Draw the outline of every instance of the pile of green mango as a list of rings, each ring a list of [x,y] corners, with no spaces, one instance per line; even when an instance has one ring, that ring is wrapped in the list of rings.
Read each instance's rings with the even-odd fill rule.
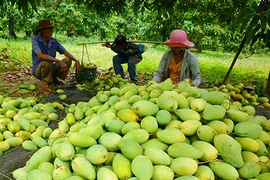
[[[38,149],[23,167],[19,168],[12,172],[14,179],[37,179],[72,180],[76,179],[121,180],[203,180],[226,179],[230,180],[247,179],[254,179],[263,180],[270,179],[270,162],[269,158],[270,142],[270,119],[256,114],[254,107],[250,105],[235,104],[230,101],[231,96],[227,93],[219,91],[210,91],[191,86],[188,82],[184,81],[176,85],[172,85],[172,80],[168,79],[160,84],[150,80],[146,85],[139,85],[128,83],[120,87],[113,87],[107,90],[100,91],[87,102],[80,102],[66,106],[66,115],[63,120],[59,120],[58,127],[52,131],[46,140],[48,144]],[[6,116],[3,110],[2,114]]]
[[[248,86],[246,86],[242,83],[241,83],[234,85],[227,83],[228,84],[224,84],[218,87],[217,86],[210,88],[207,89],[210,91],[220,91],[228,94],[231,96],[231,100],[236,103],[244,105],[248,105],[257,106],[261,108],[270,108],[270,103],[269,98],[265,96],[261,96],[256,92],[256,88]]]

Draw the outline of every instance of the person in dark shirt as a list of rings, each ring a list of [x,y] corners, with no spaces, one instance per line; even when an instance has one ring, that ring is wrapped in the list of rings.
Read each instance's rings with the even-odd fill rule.
[[[137,82],[138,80],[136,76],[136,64],[137,64],[143,59],[142,55],[145,51],[147,47],[143,44],[136,44],[131,42],[127,42],[126,37],[121,34],[118,34],[113,43],[111,45],[108,41],[107,43],[101,45],[109,48],[116,53],[118,54],[113,57],[113,67],[116,75],[120,74],[122,78],[126,78],[125,77],[123,69],[122,64],[127,63],[128,67],[129,76],[131,81]]]

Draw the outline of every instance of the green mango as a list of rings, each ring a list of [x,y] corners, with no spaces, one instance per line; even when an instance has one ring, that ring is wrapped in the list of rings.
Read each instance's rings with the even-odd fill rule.
[[[217,134],[228,134],[229,130],[228,131],[228,127],[223,121],[217,120],[214,120],[210,121],[206,124],[209,126],[213,128]]]
[[[167,152],[170,156],[174,158],[183,157],[188,157],[194,159],[198,159],[202,157],[204,155],[202,151],[199,149],[189,144],[182,142],[178,142],[173,144],[168,147]]]
[[[123,138],[124,139],[131,139],[139,143],[140,144],[141,144],[147,141],[148,140],[150,135],[149,134],[146,130],[142,129],[135,129],[133,130],[132,130],[124,135]]]
[[[208,91],[210,92],[206,92],[201,95],[201,98],[205,100],[207,100],[205,101],[213,105],[218,105],[222,104],[224,100],[229,99],[229,95],[227,95],[227,94],[220,91]]]
[[[164,97],[160,99],[157,102],[157,104],[160,110],[161,109],[168,110],[169,112],[173,112],[178,108],[178,104],[176,100],[172,97]]]
[[[175,110],[175,114],[180,118],[180,120],[184,121],[189,120],[199,120],[201,119],[201,115],[196,111],[192,109],[186,108],[184,109],[179,109]]]
[[[220,161],[212,161],[214,162],[209,162],[208,164],[211,169],[214,173],[216,175],[221,178],[225,180],[238,180],[239,178],[239,174],[236,168],[231,165],[228,163]]]
[[[230,109],[226,111],[226,116],[230,119],[237,123],[238,122],[243,122],[247,120],[248,114],[240,110],[234,109]]]
[[[174,89],[174,86],[171,79],[169,78],[166,79],[166,80],[160,83],[160,89],[163,91],[170,91]]]
[[[206,162],[215,160],[218,156],[218,152],[219,153],[217,149],[211,144],[207,142],[203,141],[193,141],[191,145],[196,148],[203,152],[203,156],[199,158],[199,160],[204,161]]]
[[[167,166],[171,164],[171,157],[164,151],[160,149],[154,148],[147,148],[146,150],[145,148],[144,155],[148,157],[154,165],[167,165]]]
[[[224,118],[226,111],[226,109],[219,105],[213,105],[206,107],[202,113],[202,117],[203,119],[208,121],[215,120],[220,120]]]
[[[178,104],[178,108],[181,109],[189,108],[190,107],[189,102],[185,96],[181,94],[176,94],[172,96],[177,102]]]
[[[255,153],[259,156],[267,156],[268,154],[268,150],[266,146],[263,141],[259,139],[255,139],[255,140],[259,145],[259,150]]]
[[[230,119],[228,118],[224,118],[222,121],[227,125],[228,129],[228,133],[232,133],[234,128],[235,123]]]
[[[146,100],[141,100],[136,102],[132,105],[131,109],[132,109],[141,117],[149,116],[154,115],[159,111],[159,107],[154,103]]]
[[[163,142],[167,144],[172,144],[174,143],[181,142],[185,141],[185,136],[183,132],[182,132],[178,129],[173,128],[169,128],[167,129],[161,130],[156,133],[158,139],[159,139]]]
[[[107,121],[105,125],[106,129],[110,132],[112,132],[116,133],[120,135],[122,134],[122,128],[125,124],[126,123],[121,120],[117,119],[113,120],[111,120]]]
[[[132,173],[139,179],[141,179],[150,180],[153,175],[153,165],[150,159],[146,156],[142,155],[138,155],[132,160],[131,165]]]
[[[153,134],[157,131],[158,127],[158,123],[156,118],[153,116],[146,116],[142,119],[140,124],[142,129],[146,130],[149,134]]]
[[[231,164],[233,167],[238,168],[242,167],[244,164],[244,163],[241,152],[242,151],[242,147],[241,144],[232,137],[230,135],[224,134],[219,134],[214,137],[214,145],[216,149],[217,149],[222,159],[227,163]]]
[[[155,148],[160,149],[166,151],[169,146],[169,145],[161,141],[161,140],[157,138],[153,138],[148,140],[144,143],[140,145],[144,148],[143,149],[151,148]]]
[[[215,180],[215,176],[213,171],[208,166],[204,165],[200,165],[199,164],[198,169],[194,175],[201,180]]]
[[[180,129],[184,134],[186,136],[191,136],[195,134],[196,134],[197,130],[201,125],[202,127],[202,125],[201,121],[195,120],[187,120],[183,122],[180,125]]]
[[[59,166],[55,168],[54,167],[52,174],[52,178],[55,180],[61,180],[66,179],[72,175],[71,170],[64,166]]]
[[[140,129],[140,124],[137,122],[129,122],[127,123],[123,126],[121,131],[123,135],[124,135],[133,130],[134,129]]]
[[[79,156],[72,160],[71,165],[72,169],[76,174],[85,179],[95,179],[96,177],[96,172],[94,166],[84,157]]]
[[[157,121],[159,126],[163,127],[167,125],[171,120],[171,116],[172,116],[170,112],[166,110],[162,109],[160,110],[156,113],[155,117]]]
[[[90,161],[92,164],[96,165],[100,165],[104,163],[108,158],[108,150],[103,145],[99,144],[94,144],[96,145],[93,145],[86,150],[86,159]]]
[[[69,136],[68,137],[68,141],[74,146],[80,147],[87,148],[95,144],[97,144],[96,140],[89,135],[79,132],[71,132]]]
[[[170,167],[174,172],[176,175],[180,176],[191,175],[195,174],[198,169],[198,164],[194,159],[187,157],[179,157],[174,159],[173,159],[171,163]]]
[[[135,141],[131,139],[123,139],[119,142],[118,146],[124,156],[130,160],[132,160],[136,157],[143,154],[143,149],[138,142]]]
[[[160,179],[165,180],[170,180],[174,179],[174,173],[172,169],[167,166],[163,165],[154,165],[153,168],[153,174],[151,179],[155,180],[155,179],[157,180],[159,179],[162,180]]]
[[[240,168],[239,167],[238,172],[240,176],[240,178],[245,179],[255,178],[256,176],[260,174],[261,170],[261,168],[259,164],[251,160],[247,160],[249,161],[245,161],[244,165]]]
[[[255,139],[259,138],[260,134],[261,136],[262,131],[262,127],[258,124],[254,122],[250,122],[246,121],[244,122],[240,122],[235,125],[234,128],[233,132],[238,136],[241,137],[247,137]]]
[[[104,146],[108,151],[112,151],[113,152],[119,150],[119,149],[118,145],[120,141],[122,138],[123,137],[118,134],[113,132],[106,132],[100,136],[98,140],[98,143]]]
[[[186,87],[183,91],[183,92],[187,92],[188,93],[188,97],[200,98],[199,97],[201,96],[200,92],[197,87],[191,86],[190,87]]]
[[[214,137],[217,133],[215,130],[215,129],[210,126],[206,125],[203,125],[198,128],[196,133],[199,139],[203,141],[209,142],[210,143],[212,142]]]
[[[40,169],[35,169],[31,171],[27,174],[26,179],[32,180],[37,179],[47,180],[51,180],[52,178],[52,177],[49,173],[44,170]]]
[[[266,180],[270,179],[270,172],[265,172],[267,173],[262,173],[255,177],[257,180]]]
[[[114,180],[118,180],[118,178],[115,172],[111,170],[108,168],[104,167],[100,167],[97,171],[97,179],[102,180],[109,180],[107,179]]]

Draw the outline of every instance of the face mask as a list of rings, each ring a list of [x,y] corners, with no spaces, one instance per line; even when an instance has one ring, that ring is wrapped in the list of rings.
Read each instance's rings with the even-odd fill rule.
[[[173,53],[173,55],[178,55],[182,54],[185,50],[185,48],[181,49],[171,49]]]

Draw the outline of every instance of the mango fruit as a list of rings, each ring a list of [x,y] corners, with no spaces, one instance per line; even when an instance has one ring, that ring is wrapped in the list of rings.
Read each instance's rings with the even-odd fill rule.
[[[99,165],[105,162],[108,158],[108,151],[103,145],[99,144],[97,144],[90,146],[86,151],[86,159],[90,161],[91,163],[95,165]]]
[[[207,100],[205,101],[213,105],[220,105],[224,100],[228,99],[228,95],[222,92],[218,91],[208,91],[210,92],[206,92],[201,95],[201,98],[205,100]]]
[[[159,111],[159,107],[154,103],[146,100],[141,100],[136,102],[132,105],[131,109],[133,109],[136,113],[137,114],[141,117],[154,115]]]
[[[156,133],[158,139],[159,139],[163,142],[167,144],[171,144],[179,142],[183,142],[185,140],[185,136],[183,132],[182,132],[178,129],[173,128],[169,128],[167,129],[161,130]]]
[[[232,137],[226,134],[219,134],[214,137],[214,145],[220,154],[221,158],[227,163],[231,164],[233,167],[238,168],[242,167],[244,164],[244,163],[241,152],[242,151],[242,147],[241,144]]]
[[[145,148],[144,155],[148,157],[154,165],[170,165],[171,163],[171,158],[167,153],[160,149],[156,148],[147,148],[146,150]]]
[[[150,180],[153,174],[153,165],[150,159],[146,156],[142,155],[138,155],[132,160],[131,165],[131,169],[133,174],[139,179],[141,179]]]
[[[179,109],[175,110],[175,114],[180,118],[180,120],[184,121],[189,120],[200,120],[201,118],[200,114],[196,111],[192,109],[186,108],[184,109]]]
[[[71,163],[72,169],[75,173],[85,179],[94,180],[96,177],[96,172],[92,164],[84,157],[75,157],[77,158],[73,159]]]
[[[177,142],[179,143],[175,143],[169,146],[167,150],[168,155],[169,155],[174,158],[183,157],[188,157],[194,159],[198,159],[202,157],[203,156],[203,152],[199,149],[191,145],[184,142]]]
[[[170,167],[174,172],[176,175],[180,176],[191,175],[195,174],[198,169],[198,164],[194,159],[187,157],[179,157],[174,159],[173,159],[171,163]]]
[[[262,132],[262,127],[258,124],[253,122],[243,121],[245,122],[240,122],[235,125],[234,128],[233,132],[238,136],[241,137],[247,137],[251,138],[256,139],[260,136]]]
[[[244,165],[240,168],[239,167],[238,171],[240,178],[247,179],[254,178],[258,175],[260,174],[261,168],[259,164],[254,161],[250,160],[246,161],[245,161]]]
[[[234,109],[230,109],[226,111],[226,116],[235,122],[243,122],[247,120],[247,118],[248,114],[242,111]]]
[[[239,174],[236,168],[229,164],[225,162],[219,161],[212,161],[214,162],[209,162],[208,164],[210,168],[211,168],[214,173],[214,174],[223,179],[234,180],[240,179],[239,178]]]
[[[125,180],[132,177],[131,164],[130,160],[126,158],[123,154],[119,153],[117,153],[114,157],[112,162],[112,166],[113,170],[116,174],[120,180]]]
[[[217,105],[213,105],[206,107],[202,113],[202,117],[203,119],[208,121],[215,120],[220,120],[224,118],[226,111],[227,110],[222,107],[223,106]]]
[[[199,159],[199,160],[207,162],[209,161],[213,161],[213,160],[217,159],[217,158],[219,154],[218,150],[211,144],[207,142],[203,141],[193,141],[191,145],[196,148],[200,150],[200,151],[204,153],[203,154]]]

